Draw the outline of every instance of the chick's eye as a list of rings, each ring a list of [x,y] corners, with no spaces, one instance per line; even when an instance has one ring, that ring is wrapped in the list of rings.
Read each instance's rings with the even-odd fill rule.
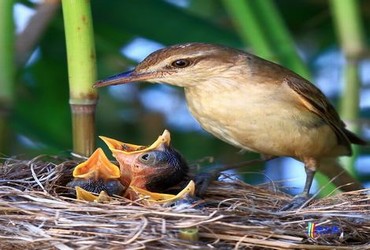
[[[154,164],[156,161],[156,157],[155,153],[151,152],[147,152],[149,153],[145,153],[139,156],[139,161],[146,164]]]
[[[174,63],[173,61],[171,65],[174,67],[179,68],[184,68],[190,65],[190,61],[187,59],[177,59],[179,60],[175,60]]]

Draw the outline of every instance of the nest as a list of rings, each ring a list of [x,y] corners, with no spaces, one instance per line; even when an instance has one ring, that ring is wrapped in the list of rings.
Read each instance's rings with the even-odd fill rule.
[[[203,249],[207,248],[224,249],[266,248],[271,249],[301,248],[308,249],[361,249],[370,248],[370,210],[368,190],[349,192],[313,201],[305,208],[294,211],[278,211],[281,207],[290,201],[291,197],[277,190],[273,184],[252,186],[234,178],[224,181],[213,182],[203,200],[187,202],[179,202],[170,206],[158,205],[147,206],[139,200],[133,201],[120,197],[116,197],[108,203],[102,203],[79,201],[70,196],[65,184],[71,180],[71,173],[77,162],[47,157],[39,157],[29,161],[7,159],[0,167],[0,249],[148,249]],[[335,226],[340,232],[308,235],[307,227],[310,222],[328,229]]]

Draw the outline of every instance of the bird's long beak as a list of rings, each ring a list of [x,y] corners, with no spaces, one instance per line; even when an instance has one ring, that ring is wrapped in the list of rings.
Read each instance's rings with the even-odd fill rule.
[[[107,144],[107,145],[114,155],[116,155],[116,153],[122,153],[126,155],[136,154],[146,152],[152,150],[157,149],[162,145],[169,146],[171,140],[170,136],[170,132],[166,129],[158,138],[154,143],[149,146],[145,146],[126,143],[110,138],[102,136],[99,137]]]
[[[120,171],[118,167],[110,162],[106,156],[101,148],[98,148],[89,158],[88,160],[76,166],[73,172],[73,177],[77,178],[86,179],[99,179],[99,178],[107,180],[120,178]]]
[[[158,74],[155,72],[142,73],[138,73],[134,70],[133,70],[125,72],[121,73],[120,73],[99,81],[92,86],[96,88],[101,87],[114,85],[118,85],[133,82],[144,81],[155,77]]]

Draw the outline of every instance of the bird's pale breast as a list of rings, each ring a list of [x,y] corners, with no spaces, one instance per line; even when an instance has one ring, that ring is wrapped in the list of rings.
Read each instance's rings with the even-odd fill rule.
[[[315,114],[305,109],[295,100],[295,96],[290,93],[291,89],[285,84],[241,84],[233,85],[220,81],[216,85],[213,78],[213,83],[207,85],[207,90],[201,87],[207,84],[199,85],[185,90],[187,102],[191,112],[202,126],[206,130],[220,139],[235,146],[267,155],[282,156],[291,156],[299,159],[309,156],[316,157],[344,155],[343,149],[338,146],[336,136],[332,129]],[[243,98],[234,98],[238,96]]]

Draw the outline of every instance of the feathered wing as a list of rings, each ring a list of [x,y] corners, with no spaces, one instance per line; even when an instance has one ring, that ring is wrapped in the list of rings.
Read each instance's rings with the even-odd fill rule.
[[[350,131],[345,128],[345,123],[340,118],[336,111],[321,91],[309,82],[305,82],[301,79],[290,78],[285,80],[290,88],[297,93],[303,105],[312,112],[316,114],[324,120],[333,130],[337,136],[338,140],[338,144],[345,146],[348,150],[349,156],[352,152],[351,147],[351,143],[366,145],[366,142]],[[350,175],[339,163],[336,158],[326,158],[321,160],[321,164],[320,171],[325,175],[337,186],[343,191],[351,191],[361,189],[363,188],[360,182]]]
[[[333,130],[337,136],[339,144],[345,146],[351,153],[351,143],[365,145],[366,142],[350,131],[345,128],[345,124],[340,118],[334,107],[330,103],[322,92],[316,87],[307,81],[302,79],[290,78],[286,78],[285,81],[291,89],[297,93],[303,105],[309,110],[317,115],[327,123]]]

